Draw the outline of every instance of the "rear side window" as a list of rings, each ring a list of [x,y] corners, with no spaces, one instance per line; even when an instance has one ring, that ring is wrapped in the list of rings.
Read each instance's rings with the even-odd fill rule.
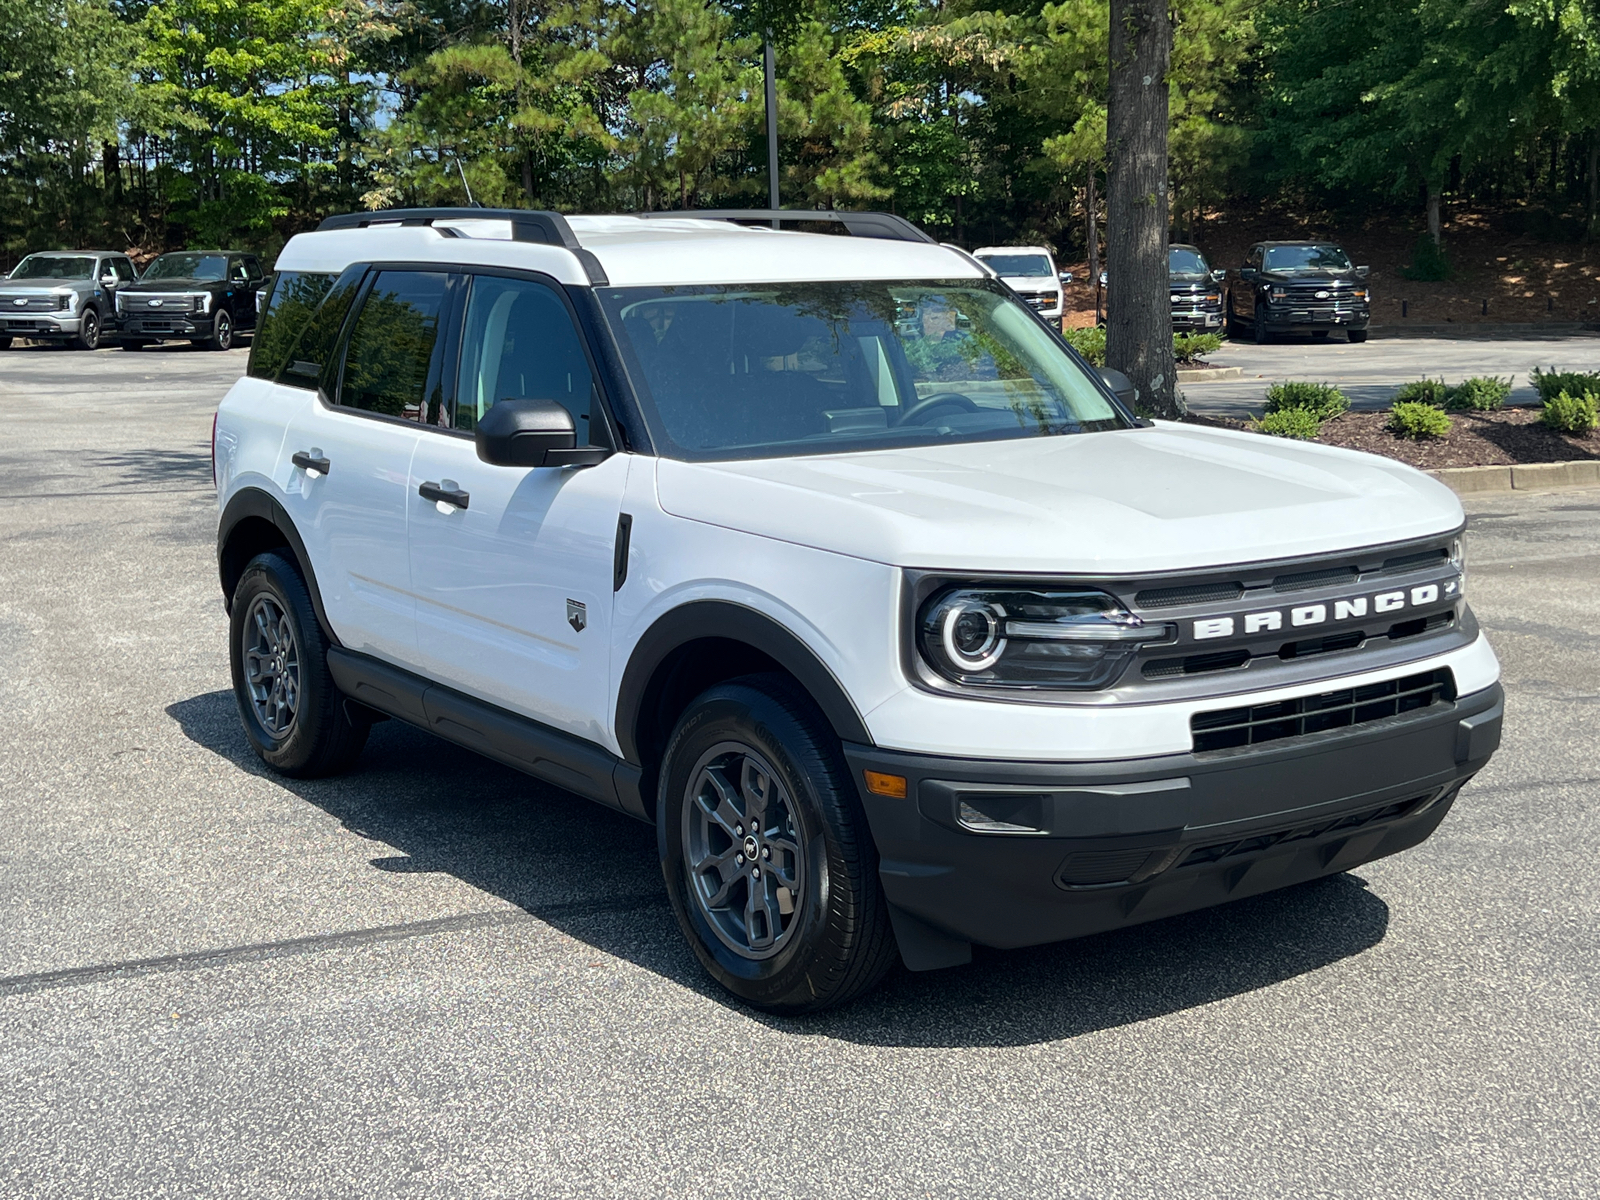
[[[418,421],[424,420],[430,393],[437,412],[440,387],[437,353],[441,321],[449,290],[450,276],[445,272],[383,271],[377,275],[356,316],[346,352],[339,394],[339,404],[369,412]]]
[[[317,384],[317,371],[291,373],[287,371],[294,360],[297,344],[332,287],[336,278],[333,274],[289,271],[279,273],[274,279],[259,319],[247,371],[253,376],[313,389]]]

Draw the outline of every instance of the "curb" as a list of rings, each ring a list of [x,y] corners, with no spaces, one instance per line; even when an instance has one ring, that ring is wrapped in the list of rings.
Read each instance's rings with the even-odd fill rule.
[[[1238,378],[1242,377],[1243,369],[1239,367],[1179,368],[1175,371],[1178,383],[1191,382],[1202,382]]]
[[[1587,488],[1600,487],[1600,460],[1580,460],[1567,462],[1440,469],[1426,472],[1447,485],[1460,496],[1517,491],[1542,491],[1572,488]]]
[[[1600,335],[1600,322],[1527,322],[1496,324],[1471,324],[1459,323],[1405,326],[1369,325],[1370,338],[1440,338],[1470,340],[1474,339],[1495,340],[1501,339],[1559,337],[1583,337]]]

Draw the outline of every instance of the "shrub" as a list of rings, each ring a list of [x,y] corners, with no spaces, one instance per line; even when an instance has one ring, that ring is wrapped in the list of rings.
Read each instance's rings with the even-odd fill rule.
[[[1419,238],[1411,266],[1403,267],[1400,273],[1407,279],[1419,281],[1443,281],[1451,278],[1452,268],[1442,246],[1435,243],[1430,235],[1424,232]]]
[[[1552,367],[1548,372],[1535,368],[1529,375],[1530,382],[1537,390],[1542,402],[1547,403],[1564,391],[1572,396],[1580,396],[1586,393],[1600,393],[1600,373],[1556,372]]]
[[[1502,408],[1511,395],[1512,383],[1510,377],[1504,380],[1491,376],[1468,378],[1459,384],[1446,390],[1445,407],[1453,410],[1493,411]]]
[[[1442,378],[1437,380],[1423,378],[1403,384],[1396,392],[1392,399],[1392,404],[1407,403],[1421,403],[1441,407],[1445,404],[1448,390]]]
[[[1445,412],[1431,404],[1418,401],[1397,401],[1392,408],[1388,427],[1401,436],[1416,439],[1448,436],[1451,426],[1450,418]]]
[[[1105,366],[1105,353],[1106,333],[1105,329],[1097,327],[1067,329],[1063,334],[1067,341],[1090,365],[1098,368]]]
[[[1304,408],[1286,408],[1269,412],[1252,423],[1252,429],[1266,435],[1304,440],[1313,440],[1318,436],[1323,422],[1312,410]]]
[[[1600,424],[1600,396],[1595,392],[1586,392],[1576,396],[1563,391],[1545,403],[1542,418],[1543,423],[1553,429],[1584,438]]]
[[[1330,385],[1298,381],[1286,381],[1271,385],[1266,392],[1265,411],[1269,414],[1290,410],[1307,410],[1320,421],[1335,416],[1349,409],[1349,402],[1342,392]]]
[[[1215,352],[1222,347],[1221,335],[1204,333],[1197,334],[1175,333],[1173,337],[1174,356],[1178,363],[1190,364],[1198,362],[1207,355]]]

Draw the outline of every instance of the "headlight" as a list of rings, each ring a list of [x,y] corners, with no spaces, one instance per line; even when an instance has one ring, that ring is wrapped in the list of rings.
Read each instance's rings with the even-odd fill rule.
[[[1147,624],[1106,593],[1087,589],[1013,590],[954,588],[938,593],[925,604],[918,619],[918,649],[929,666],[942,677],[960,685],[995,688],[1086,690],[1106,687],[1117,679],[1141,645],[1174,639],[1177,631],[1169,624]]]
[[[1464,592],[1467,572],[1465,564],[1464,549],[1464,543],[1462,538],[1458,537],[1451,542],[1448,559],[1450,565],[1460,573],[1460,595],[1464,597]]]
[[[1282,287],[1273,287],[1270,291],[1270,298],[1274,301],[1284,301],[1287,297],[1287,290]]]
[[[210,293],[202,293],[193,295],[194,311],[198,313],[209,313],[211,309],[211,302],[212,298]]]
[[[70,293],[56,295],[56,309],[59,311],[70,311],[73,307],[74,296]]]
[[[1206,303],[1221,303],[1221,295],[1219,294],[1208,294],[1203,297]]]
[[[115,311],[119,316],[124,313],[123,294],[119,291],[115,296],[114,305]]]
[[[1353,299],[1364,301],[1368,299],[1368,291],[1365,289],[1352,290],[1351,294]]]

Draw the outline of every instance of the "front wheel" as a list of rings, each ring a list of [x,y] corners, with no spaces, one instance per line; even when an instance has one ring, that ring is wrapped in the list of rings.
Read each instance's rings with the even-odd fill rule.
[[[1266,324],[1266,306],[1258,301],[1254,309],[1253,338],[1256,345],[1265,345],[1268,341],[1268,336]]]
[[[231,666],[236,700],[248,740],[258,756],[273,769],[287,776],[309,778],[335,774],[351,766],[365,744],[371,726],[351,720],[326,663],[328,643],[316,618],[306,584],[295,564],[280,554],[267,551],[248,562],[234,591],[230,620]]]
[[[665,753],[658,796],[658,848],[670,899],[680,926],[704,968],[726,989],[753,1006],[784,1013],[814,1011],[842,1003],[873,987],[893,963],[897,950],[877,872],[877,854],[838,742],[812,700],[786,675],[753,675],[716,686],[697,698],[680,721]]]
[[[80,319],[80,326],[75,343],[78,348],[92,351],[98,348],[101,338],[101,329],[98,315],[93,308],[86,308]]]
[[[11,349],[13,339],[9,336],[0,336],[0,351]]]
[[[1348,343],[1357,344],[1364,343],[1367,339],[1368,335],[1368,331],[1364,330],[1348,330],[1347,335]]]
[[[229,350],[233,344],[234,332],[231,318],[225,309],[219,309],[215,316],[212,336],[203,343],[209,349],[221,351]]]

